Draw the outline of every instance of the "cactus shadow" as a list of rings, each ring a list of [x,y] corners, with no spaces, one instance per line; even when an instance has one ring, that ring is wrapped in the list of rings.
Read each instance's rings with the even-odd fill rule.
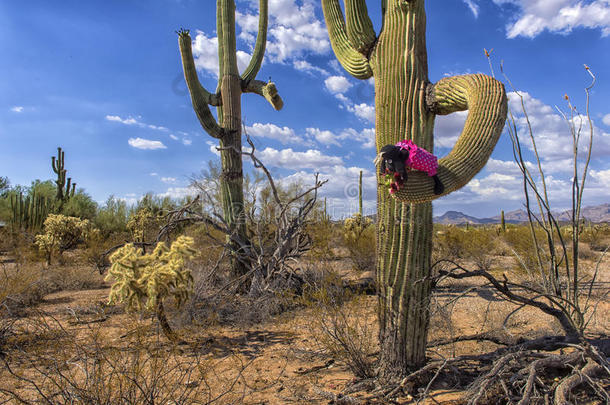
[[[259,330],[254,331],[245,331],[237,336],[228,336],[224,335],[207,337],[196,342],[196,346],[200,346],[198,350],[199,354],[213,354],[215,358],[220,358],[235,354],[240,354],[250,358],[255,358],[260,356],[265,348],[278,344],[289,345],[293,342],[295,338],[293,334],[285,332],[278,332]]]

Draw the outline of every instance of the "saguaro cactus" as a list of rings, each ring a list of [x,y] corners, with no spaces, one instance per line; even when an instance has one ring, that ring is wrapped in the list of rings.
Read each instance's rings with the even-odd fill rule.
[[[52,167],[53,171],[57,174],[57,179],[55,182],[57,186],[57,190],[56,199],[63,202],[73,196],[75,192],[76,183],[71,183],[71,178],[67,178],[66,182],[66,174],[67,172],[64,168],[64,164],[65,162],[64,157],[65,153],[62,151],[61,147],[58,147],[58,153],[57,157],[53,156],[51,157],[52,161]]]
[[[208,92],[199,82],[192,53],[191,37],[188,30],[179,30],[179,44],[185,78],[195,112],[204,130],[211,136],[219,140],[221,160],[221,174],[220,183],[224,218],[234,235],[243,241],[247,241],[244,216],[243,175],[241,149],[241,93],[255,93],[264,97],[277,111],[282,108],[283,102],[277,91],[275,84],[271,82],[263,82],[255,79],[262,63],[265,50],[268,19],[268,0],[259,0],[259,28],[252,58],[246,70],[240,75],[237,66],[235,24],[235,0],[216,0],[219,65],[218,87],[215,93]],[[233,267],[236,274],[240,275],[246,270],[235,260]],[[218,122],[212,114],[209,106],[217,107]]]
[[[345,0],[345,20],[338,0],[321,0],[332,47],[338,60],[347,72],[359,79],[375,78],[376,134],[377,149],[407,138],[432,153],[434,116],[468,109],[469,113],[461,135],[450,153],[439,161],[438,175],[445,187],[443,196],[461,188],[485,165],[502,131],[506,116],[507,103],[503,85],[492,78],[481,74],[447,77],[432,85],[428,79],[424,0],[381,0],[383,26],[379,36],[375,33],[367,11],[365,0]],[[424,172],[411,172],[404,187],[391,196],[385,187],[378,187],[377,259],[377,279],[379,291],[380,353],[381,378],[393,379],[424,363],[429,314],[432,231],[432,200],[440,196],[434,194],[433,182]]]

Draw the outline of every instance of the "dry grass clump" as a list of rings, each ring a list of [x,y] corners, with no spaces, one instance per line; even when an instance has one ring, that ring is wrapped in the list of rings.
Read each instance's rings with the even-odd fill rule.
[[[219,367],[219,361],[202,355],[198,349],[165,345],[150,339],[150,328],[138,326],[135,331],[119,341],[99,328],[88,327],[84,336],[78,336],[67,330],[55,319],[50,319],[45,313],[36,324],[31,323],[26,330],[21,331],[13,338],[11,352],[2,359],[4,367],[0,374],[0,402],[11,401],[23,403],[66,404],[117,404],[121,403],[140,404],[239,403],[243,398],[244,392],[237,389],[237,382],[243,378],[243,372],[250,363],[236,357],[232,362],[226,361]]]

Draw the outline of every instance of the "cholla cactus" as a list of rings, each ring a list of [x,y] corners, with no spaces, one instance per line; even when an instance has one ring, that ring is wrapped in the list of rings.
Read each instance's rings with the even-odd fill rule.
[[[343,236],[344,242],[350,253],[350,257],[356,270],[370,270],[375,262],[375,228],[371,219],[363,216],[359,212],[344,221],[343,232]]]
[[[44,222],[44,233],[35,236],[35,243],[39,249],[45,251],[47,258],[47,264],[51,265],[51,258],[53,253],[57,252],[61,255],[64,251],[74,246],[89,236],[96,231],[89,220],[57,214],[50,214]]]
[[[153,252],[149,254],[143,254],[142,249],[135,248],[133,244],[128,244],[117,250],[110,258],[112,265],[106,278],[107,281],[114,280],[109,296],[109,303],[114,304],[120,302],[124,303],[129,311],[151,310],[155,312],[164,333],[171,341],[176,341],[177,337],[169,325],[164,311],[163,300],[169,297],[174,298],[177,308],[181,307],[188,299],[192,292],[193,279],[190,269],[185,268],[185,261],[193,257],[196,252],[193,248],[193,237],[180,236],[172,243],[170,248],[163,242],[158,243]]]
[[[138,211],[131,215],[127,223],[127,229],[131,232],[133,240],[136,242],[144,242],[147,231],[150,227],[157,224],[157,218],[149,208],[143,208],[138,210]]]

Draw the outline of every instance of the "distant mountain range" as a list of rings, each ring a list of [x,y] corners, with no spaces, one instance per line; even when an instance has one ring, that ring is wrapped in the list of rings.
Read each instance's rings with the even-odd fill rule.
[[[444,215],[433,217],[434,223],[445,224],[465,224],[467,223],[477,225],[500,223],[501,219],[500,215],[489,218],[479,218],[467,215],[458,211],[447,211]],[[592,222],[610,222],[610,204],[603,204],[596,206],[584,207],[581,211],[581,216]],[[513,211],[505,212],[505,222],[515,224],[527,221],[528,217],[525,210],[521,209]],[[570,219],[571,211],[564,211],[566,212],[554,213],[555,217],[558,221],[567,221]]]

